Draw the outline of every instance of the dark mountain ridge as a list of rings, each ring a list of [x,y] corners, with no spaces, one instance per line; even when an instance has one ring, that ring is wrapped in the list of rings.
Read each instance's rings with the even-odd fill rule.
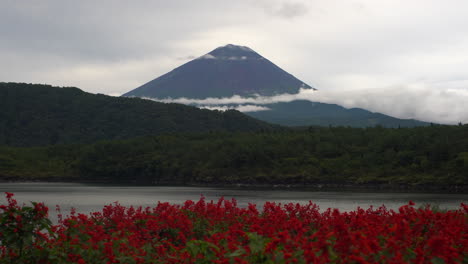
[[[359,108],[352,108],[348,109],[338,105],[300,100],[295,101],[263,105],[271,110],[266,111],[248,112],[246,114],[257,119],[276,124],[280,124],[286,126],[304,126],[304,124],[311,124],[319,126],[340,126],[363,127],[383,126],[391,128],[425,126],[430,125],[428,123],[412,119],[400,119],[379,113],[372,112]]]
[[[107,139],[125,139],[139,136],[178,132],[240,131],[265,131],[273,129],[271,125],[254,119],[236,111],[229,111],[223,112],[206,110],[179,104],[166,104],[138,98],[114,97],[98,94],[97,95],[84,92],[77,88],[61,88],[48,85],[17,83],[0,83],[0,145],[27,146],[73,143],[87,143]]]

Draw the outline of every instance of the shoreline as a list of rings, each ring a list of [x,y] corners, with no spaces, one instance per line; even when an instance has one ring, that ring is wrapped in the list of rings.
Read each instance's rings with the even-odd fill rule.
[[[289,184],[262,184],[240,183],[220,183],[216,184],[210,183],[185,183],[187,184],[165,182],[158,184],[132,183],[92,181],[82,181],[82,180],[63,177],[63,178],[22,179],[16,179],[0,178],[0,183],[72,183],[88,185],[111,186],[143,186],[166,187],[178,186],[187,187],[225,188],[228,189],[254,189],[262,190],[266,189],[273,190],[310,191],[317,191],[332,192],[336,191],[343,192],[383,192],[406,193],[447,193],[468,194],[468,185],[448,185],[426,184],[415,185],[405,184],[370,184],[334,183]]]

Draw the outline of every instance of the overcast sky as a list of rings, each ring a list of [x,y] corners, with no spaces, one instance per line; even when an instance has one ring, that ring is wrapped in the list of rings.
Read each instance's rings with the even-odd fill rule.
[[[118,95],[133,89],[196,57],[203,55],[215,48],[229,43],[248,46],[306,83],[318,89],[313,100],[340,104],[346,107],[360,107],[403,118],[412,118],[441,123],[468,123],[468,1],[464,0],[355,0],[340,1],[296,0],[248,0],[228,1],[214,0],[158,1],[32,0],[28,1],[0,0],[0,81],[44,83],[60,86],[75,86],[89,92]]]

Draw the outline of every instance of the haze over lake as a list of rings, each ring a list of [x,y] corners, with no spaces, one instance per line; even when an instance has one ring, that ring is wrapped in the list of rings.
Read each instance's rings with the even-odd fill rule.
[[[55,205],[59,205],[66,216],[72,207],[76,208],[79,213],[87,213],[101,210],[103,206],[116,202],[126,206],[153,206],[160,202],[168,202],[174,204],[181,204],[187,200],[199,200],[202,194],[208,201],[212,200],[216,201],[222,197],[229,199],[233,198],[237,200],[239,206],[244,207],[251,203],[257,204],[260,209],[265,202],[290,203],[306,204],[310,201],[319,205],[322,210],[329,208],[336,208],[342,211],[351,211],[359,207],[367,209],[371,206],[378,207],[383,205],[391,209],[397,209],[401,206],[407,204],[410,200],[416,202],[416,207],[428,204],[434,205],[442,209],[458,209],[461,203],[468,203],[468,194],[426,193],[395,193],[389,192],[313,191],[297,190],[239,189],[199,187],[128,186],[114,186],[92,185],[73,183],[0,183],[0,192],[15,192],[15,198],[21,203],[27,204],[31,201],[43,202],[49,207],[51,216],[55,219]],[[2,194],[0,201],[4,203],[5,198]]]

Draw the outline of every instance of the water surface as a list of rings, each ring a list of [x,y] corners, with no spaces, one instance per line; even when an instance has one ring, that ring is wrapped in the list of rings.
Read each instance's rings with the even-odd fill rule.
[[[251,203],[257,204],[260,209],[266,201],[281,203],[297,203],[304,204],[310,201],[317,204],[321,209],[336,208],[342,211],[351,211],[359,207],[367,209],[371,206],[378,207],[384,204],[387,208],[395,209],[413,200],[417,206],[428,204],[436,206],[442,209],[458,209],[461,203],[468,203],[468,194],[417,193],[367,192],[310,191],[298,190],[238,189],[199,187],[174,187],[152,186],[113,186],[93,185],[74,183],[0,183],[0,193],[9,192],[14,193],[17,200],[22,203],[27,203],[31,201],[44,202],[51,210],[51,217],[55,218],[54,213],[56,204],[60,206],[64,215],[68,214],[73,206],[78,212],[87,213],[101,210],[103,206],[115,202],[128,206],[153,206],[159,202],[168,202],[176,204],[181,204],[187,200],[199,200],[202,195],[208,200],[217,200],[222,197],[226,199],[235,198],[239,206],[244,207]],[[5,197],[2,193],[0,197],[0,203],[5,203]]]

